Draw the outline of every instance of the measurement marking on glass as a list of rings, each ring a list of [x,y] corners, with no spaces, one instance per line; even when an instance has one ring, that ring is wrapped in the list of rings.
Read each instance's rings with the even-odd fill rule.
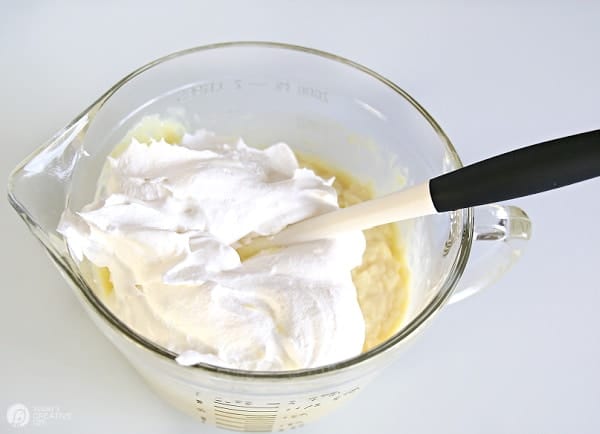
[[[310,97],[327,104],[329,102],[327,92],[313,87],[299,85],[297,89],[298,95]]]
[[[243,414],[235,413],[219,412],[215,412],[216,415],[226,417],[240,419],[238,418],[257,419],[262,419],[275,418],[276,416],[275,414],[271,415],[255,414]]]
[[[277,409],[278,406],[267,406],[269,405],[261,406],[255,406],[250,404],[248,405],[239,405],[226,403],[215,401],[215,406],[217,405],[233,407],[247,408],[266,409]]]
[[[220,415],[216,415],[215,419],[224,421],[229,422],[242,423],[240,422],[260,424],[261,423],[265,424],[272,423],[276,418],[245,418],[226,416]]]
[[[253,414],[275,414],[277,410],[255,410],[233,409],[229,409],[224,407],[216,406],[215,407],[216,411],[228,412],[234,414],[242,414],[246,413]]]
[[[230,422],[241,423],[241,422],[248,423],[260,423],[267,424],[272,423],[277,419],[274,417],[265,418],[263,417],[257,418],[253,418],[234,416],[215,415],[215,420],[221,420]]]
[[[246,415],[227,415],[223,414],[215,413],[215,417],[219,417],[226,418],[231,420],[240,421],[272,421],[276,419],[276,417],[249,417]]]
[[[199,83],[189,87],[181,91],[181,94],[177,98],[177,102],[185,102],[193,98],[201,96],[206,96],[223,91],[225,88],[223,81],[211,81],[209,82]]]
[[[215,410],[216,415],[217,414],[226,415],[230,415],[238,417],[255,417],[259,418],[259,417],[263,418],[273,416],[277,414],[275,413],[271,413],[267,414],[261,413],[242,413],[230,412],[226,412],[219,410]]]
[[[265,412],[265,413],[277,411],[277,408],[269,409],[261,409],[259,408],[255,409],[251,409],[240,407],[227,407],[220,405],[215,405],[214,407],[222,410],[237,411],[244,412],[242,411],[259,412]]]
[[[219,407],[215,407],[215,411],[217,412],[229,414],[245,415],[252,416],[263,416],[274,415],[278,413],[275,410],[266,412],[264,411],[258,411],[235,409],[224,409]]]
[[[242,425],[236,425],[224,424],[218,423],[217,426],[223,428],[228,428],[237,430],[242,431],[244,430],[244,426]]]
[[[234,415],[220,414],[218,413],[214,416],[225,418],[238,420],[242,419],[250,421],[251,420],[271,420],[276,418],[276,416],[271,416],[267,417],[263,416],[257,416],[239,415]]]
[[[273,423],[263,424],[247,424],[243,422],[236,423],[226,422],[216,420],[216,425],[220,427],[227,427],[234,428],[239,430],[243,430],[246,428],[251,428],[254,430],[271,430]]]
[[[251,401],[239,400],[229,400],[221,398],[216,398],[213,402],[213,409],[215,417],[215,422],[218,427],[243,431],[247,430],[268,432],[272,431],[276,420],[279,408],[279,403],[257,403],[255,404]]]
[[[224,416],[220,415],[216,415],[215,418],[217,421],[221,421],[237,423],[241,423],[240,418],[238,417]]]
[[[273,424],[271,421],[265,422],[255,422],[235,421],[219,419],[216,419],[216,423],[217,422],[224,425],[232,425],[249,426],[253,426],[266,427]]]
[[[277,406],[261,405],[257,405],[247,404],[243,405],[227,403],[219,402],[215,402],[215,405],[219,405],[232,407],[251,408],[259,408],[272,409],[276,409],[279,407]]]
[[[254,404],[250,401],[246,401],[239,399],[234,400],[236,401],[230,401],[226,399],[216,398],[215,397],[215,402],[225,404],[231,404],[235,402],[237,404],[246,403],[244,404],[254,406]],[[268,402],[264,405],[279,405],[279,402]],[[262,407],[264,406],[260,405],[256,407]]]
[[[231,412],[236,413],[242,413],[246,412],[255,413],[276,413],[277,409],[266,410],[256,409],[258,410],[239,408],[232,408],[215,405],[214,408],[220,411]]]
[[[280,403],[267,403],[264,405],[255,405],[250,401],[237,400],[233,401],[225,400],[217,398],[213,402],[220,404],[234,405],[238,404],[245,403],[244,407],[248,406],[255,407],[274,406],[276,407],[280,405]],[[233,402],[237,403],[233,404]]]
[[[238,425],[243,425],[244,423],[244,421],[232,420],[228,420],[217,418],[216,417],[216,421],[223,424]]]
[[[266,416],[260,415],[241,415],[233,413],[228,413],[216,412],[216,416],[219,417],[236,419],[240,419],[240,415],[241,417],[252,418],[263,418]]]

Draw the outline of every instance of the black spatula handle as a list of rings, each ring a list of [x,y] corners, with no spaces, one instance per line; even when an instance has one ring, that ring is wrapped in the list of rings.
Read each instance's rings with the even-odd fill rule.
[[[429,187],[432,200],[437,211],[442,212],[491,203],[529,195],[557,188],[595,177],[600,176],[600,130],[597,130],[545,142],[519,149],[473,164],[430,180]]]

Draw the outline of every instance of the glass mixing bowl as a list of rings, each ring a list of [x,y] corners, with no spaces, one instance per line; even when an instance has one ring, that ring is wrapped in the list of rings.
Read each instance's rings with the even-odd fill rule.
[[[203,127],[224,135],[242,136],[249,145],[262,146],[283,140],[294,149],[315,156],[374,184],[378,196],[460,167],[461,161],[446,135],[426,111],[402,89],[380,75],[354,62],[317,50],[277,43],[238,42],[210,45],[175,53],[147,64],[122,79],[66,127],[17,166],[9,181],[9,201],[39,240],[99,329],[110,339],[160,396],[204,423],[239,431],[277,431],[297,427],[326,413],[355,395],[371,378],[401,354],[442,306],[477,291],[503,273],[520,254],[523,242],[529,238],[531,225],[525,213],[518,208],[495,205],[459,211],[397,223],[411,273],[411,302],[402,327],[391,339],[356,357],[313,369],[278,372],[249,372],[202,364],[186,368],[175,363],[175,354],[135,333],[106,308],[91,289],[90,280],[70,257],[56,227],[61,214],[66,207],[76,210],[92,200],[103,162],[115,144],[144,116],[156,115],[181,122],[189,132]]]

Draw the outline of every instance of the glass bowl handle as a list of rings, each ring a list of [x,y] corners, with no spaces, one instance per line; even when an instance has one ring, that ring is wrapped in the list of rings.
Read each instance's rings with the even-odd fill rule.
[[[517,261],[531,236],[532,228],[532,223],[525,211],[515,206],[506,206],[493,204],[474,208],[474,227],[473,242],[469,259],[465,270],[455,290],[448,303],[451,304],[462,300],[493,284]]]

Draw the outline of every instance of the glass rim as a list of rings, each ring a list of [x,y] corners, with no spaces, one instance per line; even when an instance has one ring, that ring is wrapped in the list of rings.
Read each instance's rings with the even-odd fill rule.
[[[354,357],[330,364],[316,367],[296,370],[274,371],[255,371],[236,369],[203,363],[185,367],[177,364],[175,360],[177,354],[153,342],[134,331],[109,310],[80,275],[68,264],[73,260],[64,257],[48,242],[40,237],[39,233],[46,233],[13,194],[13,181],[16,175],[33,158],[55,140],[53,138],[37,149],[22,161],[12,172],[9,178],[8,193],[9,202],[42,242],[52,260],[62,272],[66,274],[81,291],[87,304],[115,330],[149,351],[183,368],[203,370],[214,374],[237,378],[278,380],[294,378],[312,378],[322,375],[349,369],[366,363],[372,359],[395,350],[402,341],[422,327],[445,303],[451,295],[466,266],[470,251],[473,234],[473,213],[472,208],[455,211],[461,218],[462,226],[459,247],[446,278],[438,292],[422,310],[390,338],[369,350]],[[403,98],[419,112],[436,132],[456,166],[462,168],[462,163],[449,138],[430,114],[409,94],[390,80],[360,64],[340,56],[316,49],[287,43],[264,41],[230,41],[194,47],[175,52],[156,59],[136,69],[117,82],[85,110],[58,133],[56,137],[76,124],[83,118],[92,115],[101,108],[108,99],[127,83],[144,72],[170,60],[199,52],[224,48],[247,47],[288,50],[312,55],[336,62],[355,69],[370,76],[386,86]]]

